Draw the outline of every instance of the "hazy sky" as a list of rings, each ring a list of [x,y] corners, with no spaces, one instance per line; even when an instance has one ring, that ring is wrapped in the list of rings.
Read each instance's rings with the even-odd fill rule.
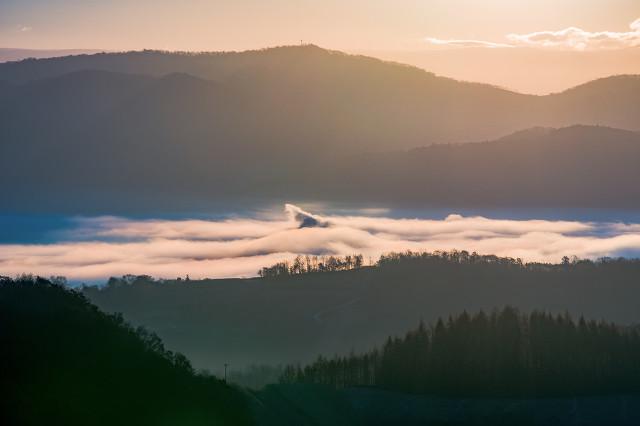
[[[394,58],[396,53],[450,51],[459,57],[459,50],[472,47],[490,50],[547,50],[581,52],[587,57],[595,51],[615,51],[640,45],[640,0],[317,0],[190,0],[0,0],[0,47],[47,49],[75,48],[117,50],[152,48],[174,50],[239,50],[298,43],[302,40],[332,49],[363,52],[387,52],[386,57]],[[478,80],[485,80],[492,70],[521,64],[522,60],[513,60],[513,53],[501,52],[493,62],[478,65]],[[505,78],[492,82],[528,91],[543,92],[553,90],[545,77],[539,86],[525,87]],[[438,73],[450,74],[460,66],[456,59],[440,53]],[[411,56],[404,61],[427,67],[431,62]],[[455,77],[474,80],[472,69]],[[567,81],[580,81],[578,71],[571,71]],[[638,61],[621,68],[622,72],[637,69]],[[616,66],[609,66],[604,72],[617,71]]]
[[[0,37],[4,46],[39,48],[92,48],[115,49],[161,48],[194,50],[216,50],[243,49],[294,43],[303,40],[338,49],[402,49],[419,47],[426,38],[487,41],[505,44],[507,34],[524,34],[546,30],[559,30],[570,27],[577,27],[590,31],[629,31],[629,24],[640,17],[640,0],[386,0],[236,0],[230,1],[208,0],[1,0],[0,5]]]

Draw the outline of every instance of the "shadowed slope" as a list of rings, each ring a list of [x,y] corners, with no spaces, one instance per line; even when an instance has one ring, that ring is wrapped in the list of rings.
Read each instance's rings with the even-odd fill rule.
[[[250,423],[243,395],[217,379],[195,374],[188,360],[180,354],[167,351],[157,336],[142,329],[135,330],[125,323],[120,315],[105,315],[81,295],[42,279],[21,278],[15,281],[0,278],[0,344],[3,354],[0,370],[0,388],[3,396],[0,414],[3,424],[23,425],[61,424],[70,425],[103,425],[126,424],[151,425],[241,425]]]

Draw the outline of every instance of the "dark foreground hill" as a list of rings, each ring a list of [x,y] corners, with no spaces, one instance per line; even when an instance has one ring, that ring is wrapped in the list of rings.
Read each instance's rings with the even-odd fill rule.
[[[429,323],[455,312],[484,310],[488,312],[495,307],[510,305],[525,311],[543,309],[555,313],[568,311],[588,319],[606,319],[621,324],[640,324],[640,311],[636,303],[640,295],[640,263],[629,260],[569,263],[558,265],[524,265],[513,260],[453,253],[444,255],[404,256],[387,258],[378,266],[339,272],[322,272],[262,279],[153,282],[144,277],[134,280],[113,280],[105,288],[86,288],[84,292],[96,305],[109,312],[121,312],[134,323],[144,325],[159,334],[170,348],[184,352],[197,366],[220,371],[224,362],[236,369],[252,364],[277,364],[295,362],[311,362],[319,355],[348,354],[351,350],[362,352],[382,344],[390,336],[399,335],[416,326],[421,319]]]
[[[561,176],[570,199],[539,190],[547,184],[520,174],[516,166],[527,160],[528,151],[503,154],[485,146],[477,163],[461,161],[467,157],[433,149],[402,156],[405,149],[436,144],[491,140],[534,126],[562,127],[580,124],[640,131],[640,113],[636,105],[640,95],[640,76],[617,76],[596,81],[556,94],[542,97],[518,94],[486,85],[454,81],[413,67],[324,50],[313,45],[237,53],[183,54],[150,51],[76,56],[0,64],[0,166],[5,177],[0,188],[6,205],[13,210],[25,209],[85,211],[124,211],[142,208],[195,210],[212,198],[223,204],[240,199],[280,201],[295,199],[406,202],[440,205],[462,200],[470,205],[480,199],[488,205],[525,201],[538,206],[555,206],[562,202],[575,206],[622,207],[638,199],[618,177],[621,173],[635,179],[636,167],[610,165],[629,153],[617,143],[621,136],[585,127],[579,137],[606,143],[610,154],[601,160],[594,151],[576,146],[575,157],[540,147],[530,163],[548,165],[539,175]],[[397,152],[397,162],[386,163],[387,154],[369,160],[368,168],[360,166],[362,154]],[[521,181],[536,186],[529,197],[517,192]],[[598,189],[593,196],[579,194],[592,185]],[[573,179],[572,167],[589,179]],[[479,194],[474,188],[485,179],[489,180]],[[426,185],[430,191],[418,191],[412,186]],[[466,169],[487,173],[466,175]],[[601,187],[611,199],[600,198]],[[614,171],[614,176],[603,182],[599,181]],[[373,195],[364,188],[377,188]]]
[[[7,425],[194,425],[242,425],[251,423],[244,395],[217,379],[195,374],[188,360],[183,355],[165,350],[162,341],[154,334],[128,326],[121,317],[103,314],[82,295],[45,280],[25,278],[14,281],[3,277],[0,281],[0,346],[2,350],[2,361],[0,365],[0,423]]]

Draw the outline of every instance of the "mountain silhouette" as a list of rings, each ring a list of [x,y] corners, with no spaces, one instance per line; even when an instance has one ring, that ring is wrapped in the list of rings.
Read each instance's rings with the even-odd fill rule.
[[[7,177],[0,187],[10,208],[30,209],[31,194],[42,195],[51,209],[102,210],[135,209],[135,203],[162,208],[173,199],[185,205],[207,198],[224,202],[241,197],[331,199],[342,197],[366,201],[399,201],[440,204],[480,197],[485,204],[524,203],[553,206],[559,202],[557,195],[532,193],[525,201],[515,182],[523,173],[515,168],[511,175],[497,160],[490,144],[472,148],[433,147],[403,155],[409,149],[431,145],[496,139],[527,128],[584,125],[582,132],[561,135],[579,140],[597,138],[608,143],[605,158],[592,159],[605,168],[613,157],[634,158],[633,146],[618,146],[619,140],[636,136],[591,125],[639,130],[640,110],[634,106],[640,95],[640,76],[620,76],[599,80],[550,96],[523,95],[486,85],[455,81],[409,66],[325,50],[312,45],[243,52],[190,54],[151,51],[72,56],[0,64],[0,128],[0,166]],[[491,197],[446,186],[426,195],[414,193],[401,179],[412,172],[423,184],[437,178],[441,160],[476,150],[493,153],[485,158],[490,163],[465,163],[464,168],[482,169],[494,179],[492,168],[503,169],[500,182],[482,184]],[[607,200],[581,193],[563,201],[599,207],[604,201],[619,205],[632,203],[627,183],[608,178],[597,186],[607,193]],[[564,183],[568,191],[581,191],[575,178],[551,170],[552,164],[566,171],[568,161],[576,167],[589,167],[588,150],[573,157],[549,158],[549,172]],[[625,159],[612,175],[634,177]],[[591,179],[609,175],[608,169],[590,168]],[[469,187],[464,170],[450,181]],[[377,166],[362,176],[361,158]],[[498,156],[515,155],[520,162],[531,153],[511,151]],[[378,192],[369,195],[361,182],[363,178]],[[539,140],[540,147],[552,148],[550,144]],[[409,164],[398,164],[403,157]]]
[[[438,76],[417,68],[366,57],[325,50],[313,45],[283,47],[247,52],[189,54],[150,51],[73,56],[0,64],[0,80],[15,83],[26,83],[80,71],[95,70],[160,77],[174,73],[189,74],[202,79],[215,81],[229,88],[234,96],[248,95],[251,105],[265,107],[263,119],[277,118],[277,111],[287,112],[287,126],[292,127],[305,118],[315,120],[341,140],[369,148],[413,147],[433,143],[491,139],[522,129],[538,125],[559,127],[576,124],[593,124],[639,130],[637,108],[632,108],[640,90],[640,78],[636,76],[619,76],[596,81],[555,95],[543,96],[522,95],[487,85],[462,82]]]

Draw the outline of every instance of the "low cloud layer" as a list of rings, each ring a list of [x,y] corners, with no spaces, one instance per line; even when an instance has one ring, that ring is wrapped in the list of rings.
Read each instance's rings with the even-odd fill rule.
[[[519,257],[527,261],[558,262],[565,255],[591,259],[606,256],[640,256],[640,225],[634,224],[536,220],[500,220],[481,217],[465,217],[453,214],[442,220],[418,219],[402,219],[360,215],[317,215],[309,213],[296,206],[287,205],[284,214],[266,219],[254,218],[235,218],[217,221],[201,220],[134,220],[110,217],[80,219],[74,229],[65,232],[64,241],[50,244],[0,244],[0,275],[31,273],[44,276],[61,275],[77,281],[92,281],[125,274],[144,274],[167,278],[189,275],[193,278],[240,277],[254,276],[259,268],[303,254],[318,255],[342,255],[358,253],[375,259],[382,253],[407,250],[426,251],[459,249],[503,256]]]
[[[505,43],[477,40],[446,40],[430,37],[426,38],[425,41],[435,46],[502,48],[525,47],[561,49],[582,51],[589,50],[618,49],[640,47],[640,18],[629,24],[629,31],[620,32],[614,31],[589,31],[576,27],[571,27],[559,30],[546,30],[523,34],[512,33],[507,35]]]

